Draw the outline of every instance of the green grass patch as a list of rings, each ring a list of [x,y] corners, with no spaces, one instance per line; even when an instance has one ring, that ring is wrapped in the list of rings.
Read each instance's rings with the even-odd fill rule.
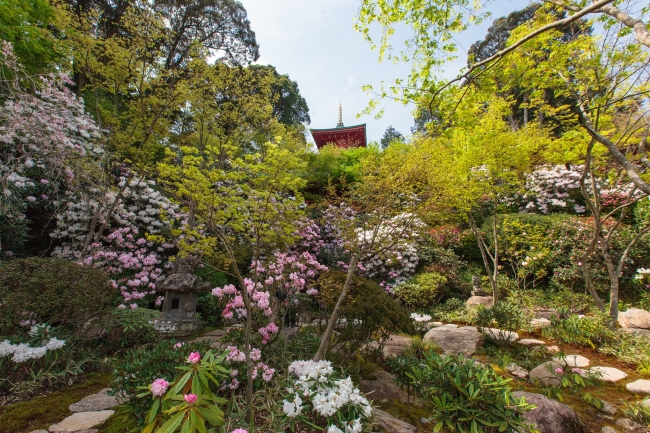
[[[46,429],[51,425],[59,422],[71,414],[68,408],[70,404],[74,403],[89,395],[97,392],[107,387],[111,379],[111,373],[92,373],[82,382],[30,400],[4,406],[0,406],[0,433],[23,433],[38,429]]]

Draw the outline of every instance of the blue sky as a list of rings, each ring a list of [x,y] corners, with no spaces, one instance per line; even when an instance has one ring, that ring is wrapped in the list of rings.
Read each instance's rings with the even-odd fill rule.
[[[360,89],[365,83],[378,87],[381,81],[388,83],[399,77],[406,78],[410,67],[406,64],[378,63],[378,55],[352,26],[360,4],[359,0],[240,0],[248,12],[252,28],[256,34],[261,56],[258,63],[274,65],[280,73],[287,74],[298,83],[301,93],[308,103],[312,128],[326,128],[335,126],[337,121],[339,99],[343,108],[343,121],[346,126],[366,122],[369,141],[379,141],[387,127],[391,125],[403,134],[408,135],[413,124],[412,107],[386,101],[385,112],[382,118],[376,119],[371,115],[355,116],[366,107],[370,97]],[[475,41],[483,38],[492,20],[526,6],[529,2],[525,0],[498,0],[490,3],[489,9],[494,16],[479,27],[475,27],[458,37],[458,41],[466,51]],[[451,77],[467,62],[462,49],[458,60],[448,65],[447,74]]]

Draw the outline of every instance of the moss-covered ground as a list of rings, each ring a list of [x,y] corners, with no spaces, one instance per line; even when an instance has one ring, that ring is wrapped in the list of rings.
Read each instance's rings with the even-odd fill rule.
[[[111,379],[110,373],[92,373],[79,383],[71,386],[62,388],[57,391],[30,400],[4,406],[0,406],[0,433],[26,433],[38,429],[44,429],[62,420],[71,414],[68,408],[70,404],[78,401],[87,396],[107,387]]]

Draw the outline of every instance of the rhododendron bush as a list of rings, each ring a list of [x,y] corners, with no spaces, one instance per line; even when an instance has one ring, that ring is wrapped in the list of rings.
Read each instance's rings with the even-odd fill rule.
[[[0,247],[6,253],[10,252],[9,248],[20,248],[25,239],[30,216],[44,211],[53,214],[66,204],[59,201],[66,193],[75,189],[81,181],[92,184],[102,170],[99,162],[105,154],[98,141],[100,131],[92,118],[84,112],[83,101],[77,99],[67,87],[69,80],[65,75],[48,75],[36,80],[26,77],[21,65],[17,63],[10,44],[2,41],[2,53],[0,65],[6,67],[15,78],[0,82],[0,95],[2,102],[0,113],[0,201],[0,229],[3,234],[3,243]]]

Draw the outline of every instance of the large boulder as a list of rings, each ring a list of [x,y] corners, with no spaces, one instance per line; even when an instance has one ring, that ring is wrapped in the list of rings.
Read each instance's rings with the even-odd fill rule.
[[[633,328],[650,329],[650,312],[640,309],[632,308],[624,312],[620,312],[618,316],[618,321],[621,327],[626,328]]]
[[[417,433],[417,429],[412,425],[398,419],[387,413],[379,409],[373,408],[373,413],[375,421],[384,432],[389,433]]]
[[[536,408],[524,414],[524,418],[527,423],[533,424],[535,428],[541,433],[587,433],[587,429],[573,410],[568,406],[564,404],[540,394],[519,391],[512,393],[518,397],[524,397],[528,403],[536,406]]]
[[[462,354],[465,356],[470,356],[474,354],[479,346],[483,341],[483,334],[478,331],[476,327],[465,326],[457,328],[445,326],[429,330],[425,335],[423,339],[424,342],[431,342],[436,344],[443,350],[445,354],[454,355]]]
[[[539,384],[543,386],[558,386],[561,382],[561,373],[554,372],[556,368],[563,369],[565,364],[553,361],[548,361],[539,365],[529,372],[530,381],[535,384]]]
[[[371,378],[360,381],[358,388],[372,400],[396,400],[404,402],[408,401],[408,394],[396,385],[391,374],[383,370],[377,370],[371,373]]]
[[[411,347],[412,342],[411,337],[406,336],[394,335],[390,335],[386,341],[383,349],[383,353],[385,357],[394,357],[402,354],[407,349]]]
[[[474,306],[483,305],[486,307],[492,307],[493,305],[493,297],[491,296],[472,296],[466,301],[465,305],[468,306]]]

